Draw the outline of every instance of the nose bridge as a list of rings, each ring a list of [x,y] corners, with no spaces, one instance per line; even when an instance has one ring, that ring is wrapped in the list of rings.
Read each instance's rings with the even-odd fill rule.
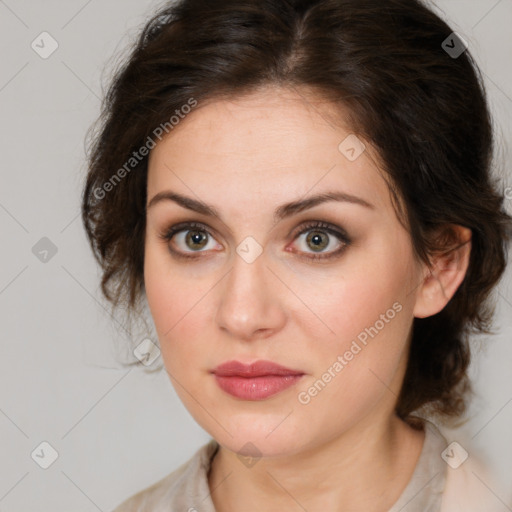
[[[220,327],[228,331],[234,336],[247,339],[253,336],[256,331],[276,330],[283,317],[275,290],[268,278],[276,279],[267,268],[267,262],[262,250],[258,251],[253,242],[245,240],[237,248],[237,253],[233,259],[233,265],[224,285],[217,313],[217,321]]]
[[[256,297],[261,294],[265,294],[266,272],[267,258],[262,245],[251,236],[247,236],[236,247],[236,253],[233,258],[233,266],[228,279],[228,290],[225,291],[231,295],[237,295],[247,300],[247,297]]]

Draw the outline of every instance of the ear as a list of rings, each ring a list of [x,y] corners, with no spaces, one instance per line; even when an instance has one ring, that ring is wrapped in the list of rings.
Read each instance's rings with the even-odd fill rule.
[[[414,316],[418,318],[423,318],[431,316],[441,311],[453,296],[465,277],[469,263],[471,247],[471,229],[459,225],[449,224],[442,228],[439,238],[445,240],[446,250],[437,252],[431,258],[431,265],[424,265],[424,275],[422,283],[417,289]]]

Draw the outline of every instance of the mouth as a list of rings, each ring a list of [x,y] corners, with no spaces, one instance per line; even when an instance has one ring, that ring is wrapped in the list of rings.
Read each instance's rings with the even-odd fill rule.
[[[215,368],[212,372],[214,375],[217,383],[222,390],[234,397],[245,400],[263,400],[279,393],[288,388],[300,380],[303,376],[305,372],[288,368],[269,361],[257,361],[249,365],[246,365],[238,361],[228,361]]]

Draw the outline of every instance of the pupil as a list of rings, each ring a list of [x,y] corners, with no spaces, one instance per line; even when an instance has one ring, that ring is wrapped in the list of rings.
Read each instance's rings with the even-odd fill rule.
[[[325,248],[327,244],[324,242],[322,242],[322,234],[315,232],[317,233],[313,233],[308,236],[308,242],[312,242],[314,245],[316,250],[317,249],[321,249]]]
[[[191,241],[195,246],[199,245],[200,247],[204,246],[204,242],[205,240],[203,236],[200,231],[196,231],[194,232],[190,232],[187,236],[188,241]]]

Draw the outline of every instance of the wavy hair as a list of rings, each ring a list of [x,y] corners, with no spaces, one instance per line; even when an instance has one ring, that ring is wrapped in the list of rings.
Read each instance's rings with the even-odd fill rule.
[[[416,256],[427,263],[435,252],[453,249],[454,239],[436,236],[450,222],[472,229],[470,262],[465,278],[444,310],[428,318],[414,318],[407,371],[395,411],[403,419],[423,407],[446,418],[462,415],[470,388],[467,372],[470,361],[469,334],[490,332],[493,310],[490,294],[505,269],[511,219],[503,207],[504,198],[492,173],[494,135],[481,73],[467,48],[459,56],[448,50],[462,44],[447,23],[419,0],[215,0],[183,0],[164,6],[145,25],[129,55],[114,76],[104,100],[99,128],[89,146],[89,165],[82,197],[82,221],[94,254],[102,269],[101,290],[114,307],[122,304],[132,310],[144,297],[143,273],[147,171],[147,157],[137,151],[155,137],[158,127],[173,129],[169,120],[193,100],[200,104],[216,98],[240,96],[268,85],[311,89],[349,110],[349,127],[374,145],[382,162],[399,218],[408,228]]]

